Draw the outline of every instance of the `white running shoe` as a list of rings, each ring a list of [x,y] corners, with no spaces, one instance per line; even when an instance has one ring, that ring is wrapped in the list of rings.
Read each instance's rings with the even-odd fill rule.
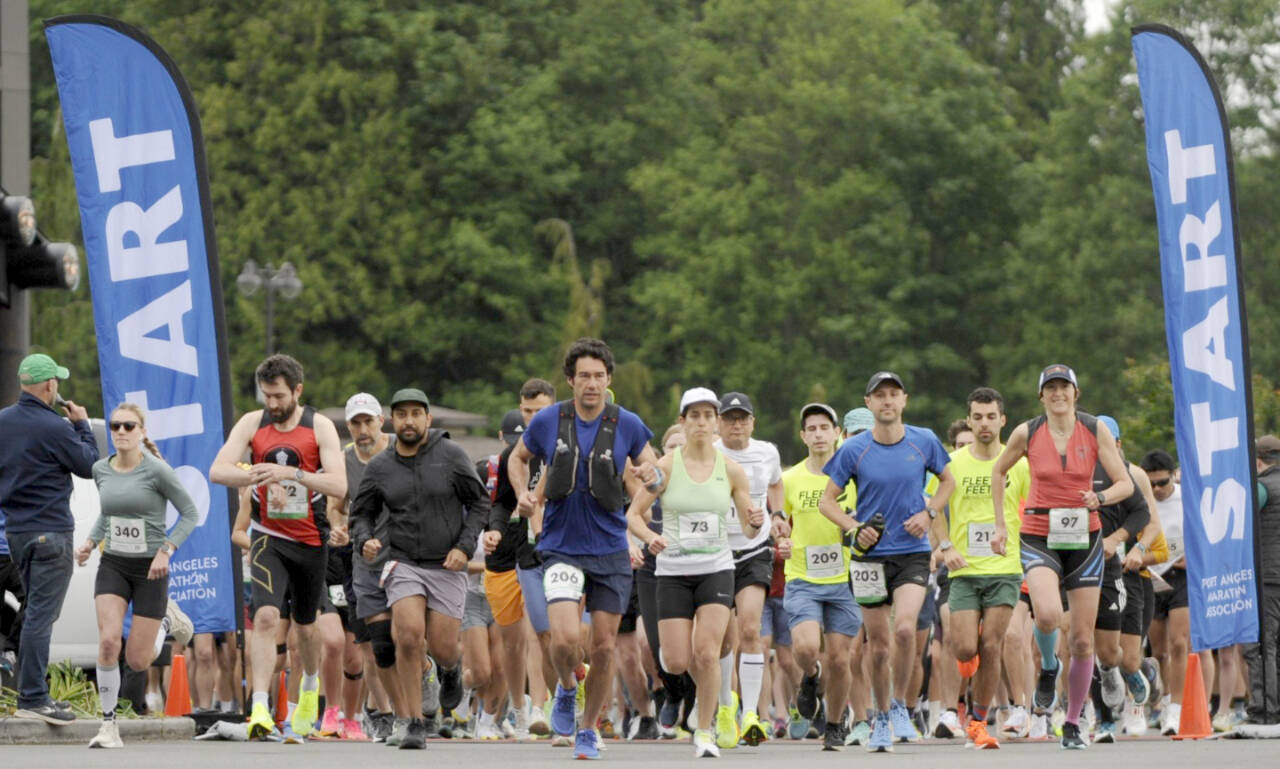
[[[1026,708],[1022,706],[1016,706],[1010,710],[1001,728],[1001,735],[1008,737],[1021,738],[1026,737],[1030,728],[1030,720]]]
[[[1165,736],[1172,736],[1177,734],[1180,726],[1180,715],[1181,705],[1172,702],[1165,706],[1161,721],[1161,734]]]
[[[484,740],[498,740],[503,739],[502,733],[494,719],[486,714],[477,719],[474,735],[475,739]]]
[[[113,719],[111,720],[104,720],[97,734],[93,737],[89,743],[89,748],[123,748],[123,743],[119,735],[118,726],[117,722]]]
[[[958,717],[956,712],[952,710],[946,710],[940,716],[933,735],[938,738],[948,739],[963,735],[963,730],[959,723]]]
[[[1101,682],[1101,691],[1102,701],[1114,711],[1121,710],[1126,692],[1126,686],[1119,665],[1108,668],[1103,668],[1099,666]]]
[[[194,627],[192,621],[182,610],[176,601],[169,599],[164,619],[169,621],[167,631],[178,644],[179,648],[184,648],[191,640],[194,633]]]
[[[693,742],[696,758],[719,758],[720,754],[714,738],[710,731],[700,729],[695,731],[693,738]]]
[[[1135,703],[1131,700],[1127,700],[1124,718],[1124,724],[1123,729],[1125,734],[1132,736],[1141,736],[1146,734],[1148,728],[1145,708],[1141,705]]]
[[[1048,740],[1048,717],[1043,714],[1036,714],[1031,717],[1031,724],[1028,735],[1028,739],[1033,740]]]

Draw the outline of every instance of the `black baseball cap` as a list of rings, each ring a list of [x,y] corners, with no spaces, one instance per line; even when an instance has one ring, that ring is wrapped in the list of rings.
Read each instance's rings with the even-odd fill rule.
[[[754,415],[753,406],[748,396],[739,392],[729,392],[720,398],[721,403],[718,414],[722,415],[731,410],[740,410],[749,415]]]
[[[895,383],[901,389],[905,392],[906,388],[902,378],[894,372],[888,371],[880,371],[872,375],[868,382],[864,394],[868,396],[880,385],[887,381]]]
[[[812,414],[819,413],[828,416],[835,427],[839,428],[841,424],[837,413],[834,408],[824,403],[814,402],[802,407],[800,411],[800,425],[803,430],[805,419]]]
[[[1040,375],[1039,380],[1038,390],[1042,390],[1048,382],[1059,379],[1069,382],[1078,389],[1078,381],[1075,373],[1068,365],[1055,363],[1050,365],[1043,369]]]
[[[503,416],[500,427],[503,440],[509,445],[515,444],[521,437],[525,429],[525,425],[522,413],[519,409],[514,409],[507,412]]]

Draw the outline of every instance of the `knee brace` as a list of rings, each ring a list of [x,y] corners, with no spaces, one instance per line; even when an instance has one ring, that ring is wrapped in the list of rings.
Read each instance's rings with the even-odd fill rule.
[[[396,660],[396,651],[391,635],[391,624],[390,619],[368,623],[371,646],[377,666],[384,669],[394,667]]]
[[[276,645],[276,651],[277,655],[285,655],[288,650],[287,643],[281,643]]]

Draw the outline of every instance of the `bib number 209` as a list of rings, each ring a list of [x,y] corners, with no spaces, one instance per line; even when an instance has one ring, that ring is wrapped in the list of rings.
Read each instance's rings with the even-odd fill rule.
[[[544,575],[544,590],[547,601],[566,600],[578,601],[583,595],[585,583],[585,578],[581,568],[565,563],[558,563],[548,567]]]

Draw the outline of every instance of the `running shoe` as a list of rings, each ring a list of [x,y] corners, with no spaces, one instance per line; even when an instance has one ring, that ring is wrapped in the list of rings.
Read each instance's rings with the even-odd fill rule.
[[[756,711],[749,711],[744,714],[742,722],[742,738],[748,746],[754,747],[768,740],[768,731],[762,724]]]
[[[431,657],[427,657],[429,667],[424,672],[421,687],[421,708],[424,716],[431,717],[437,714],[441,706],[441,685],[437,675],[438,666]]]
[[[352,719],[344,719],[340,720],[340,730],[339,735],[342,740],[351,741],[369,741],[369,737],[365,734],[359,721]]]
[[[846,745],[855,746],[866,745],[869,741],[871,733],[871,725],[869,721],[863,720],[855,723],[848,733],[845,741]]]
[[[774,719],[773,726],[773,737],[776,739],[782,739],[786,737],[788,732],[789,722],[788,718],[779,717]]]
[[[877,713],[874,726],[866,745],[867,752],[894,752],[892,732],[888,713]]]
[[[1057,684],[1059,675],[1062,669],[1061,661],[1056,658],[1057,666],[1052,670],[1041,669],[1038,678],[1033,698],[1033,704],[1037,709],[1047,711],[1052,710],[1057,703]]]
[[[1236,724],[1236,720],[1232,711],[1228,709],[1220,709],[1218,713],[1213,718],[1211,722],[1212,727],[1215,732],[1228,732],[1232,730]]]
[[[268,739],[275,731],[276,727],[269,708],[264,704],[256,704],[252,707],[248,725],[248,739]]]
[[[655,718],[651,716],[641,716],[632,720],[635,725],[632,731],[631,740],[656,740],[660,738],[660,734],[657,722]]]
[[[659,711],[658,722],[662,739],[673,739],[676,735],[676,729],[679,718],[679,710],[680,704],[678,700],[666,699]]]
[[[693,739],[694,750],[696,758],[720,758],[719,750],[713,737],[710,731],[698,729],[694,732]]]
[[[114,719],[109,719],[103,721],[98,732],[90,741],[88,747],[93,748],[123,748],[123,743],[119,735],[118,724]]]
[[[1040,741],[1048,740],[1048,717],[1042,713],[1036,713],[1031,718],[1031,725],[1027,736],[1029,740]]]
[[[1113,710],[1119,710],[1124,703],[1124,676],[1120,671],[1120,666],[1105,668],[1098,665],[1098,677],[1102,682],[1102,701],[1105,705]]]
[[[337,707],[329,706],[325,708],[319,731],[320,736],[329,737],[338,737],[341,733],[341,720],[339,711]]]
[[[1123,676],[1129,695],[1136,704],[1143,705],[1148,701],[1151,690],[1148,680],[1144,674],[1140,670],[1130,674],[1126,672]]]
[[[898,700],[892,700],[889,713],[894,735],[897,740],[903,742],[915,742],[921,740],[921,735],[917,730],[904,703]]]
[[[1030,722],[1026,708],[1021,706],[1015,706],[1010,711],[1001,728],[1001,734],[1007,737],[1021,738],[1026,736],[1030,726]]]
[[[1180,726],[1180,716],[1181,704],[1171,702],[1165,706],[1161,721],[1160,730],[1161,734],[1165,736],[1172,736],[1178,733]]]
[[[1159,702],[1162,697],[1162,681],[1158,666],[1154,658],[1149,657],[1145,657],[1140,664],[1139,670],[1147,680],[1149,692],[1146,702],[1141,704],[1154,703]]]
[[[415,718],[409,720],[403,737],[398,746],[402,750],[420,750],[425,748],[425,725],[422,718]]]
[[[476,739],[489,741],[502,739],[502,735],[496,722],[487,716],[483,716],[477,719],[475,734]]]
[[[715,724],[716,743],[719,748],[724,749],[736,748],[740,737],[737,720],[736,708],[732,705],[720,705],[717,709]],[[734,696],[736,702],[736,692]]]
[[[574,758],[581,760],[595,760],[600,758],[600,754],[598,744],[598,735],[594,729],[582,729],[577,732],[574,750]]]
[[[820,686],[822,670],[821,664],[819,661],[816,673],[812,675],[804,675],[797,696],[796,706],[800,714],[811,722],[817,718],[819,700],[821,696]]]
[[[1000,746],[998,740],[987,732],[987,725],[985,721],[980,719],[971,719],[967,729],[967,737],[976,749],[998,749]]]
[[[318,690],[304,690],[299,692],[299,699],[291,720],[291,726],[296,733],[303,737],[311,735],[315,730],[315,723],[319,715],[319,703]]]
[[[618,737],[617,732],[612,720],[607,717],[603,717],[598,724],[598,730],[602,739],[614,739]]]
[[[531,708],[528,730],[531,735],[542,736],[547,736],[551,732],[546,711],[544,708]]]
[[[553,732],[558,736],[570,736],[574,734],[576,712],[575,693],[573,689],[566,690],[558,683],[551,714],[551,724]]]
[[[1115,743],[1116,739],[1116,723],[1109,721],[1104,721],[1099,723],[1093,739],[1094,743],[1108,744]]]
[[[949,739],[954,738],[960,734],[962,730],[956,711],[952,709],[948,709],[942,713],[934,730],[934,736],[943,739]]]
[[[823,740],[823,751],[842,751],[846,741],[847,733],[846,728],[843,723],[837,722],[827,722]]]
[[[1123,726],[1123,732],[1128,735],[1133,736],[1141,736],[1146,734],[1148,727],[1146,716],[1143,706],[1131,702],[1127,702],[1125,710]]]
[[[585,686],[585,682],[590,670],[590,666],[584,663],[580,663],[574,670],[574,675],[577,681],[575,696],[575,701],[577,712],[582,713],[585,709],[585,699],[586,695]]]
[[[521,741],[530,739],[530,715],[526,704],[519,707],[513,707],[511,711],[513,714],[513,719],[504,719],[504,727],[510,724],[510,732],[507,736]]]
[[[438,677],[440,686],[439,697],[439,705],[446,713],[458,707],[461,702],[463,693],[463,687],[461,671],[461,666],[456,664],[453,669],[447,669],[436,663],[433,667]]]
[[[391,732],[385,740],[384,744],[389,747],[398,747],[406,735],[409,725],[410,719],[398,717],[394,719]]]
[[[793,740],[800,740],[805,738],[809,731],[810,725],[810,721],[802,716],[795,706],[790,706],[789,711],[790,718],[789,725],[789,737]]]
[[[305,737],[297,732],[293,727],[291,722],[286,721],[283,725],[281,732],[282,740],[284,744],[305,744]]]
[[[1061,747],[1065,750],[1082,750],[1088,747],[1087,742],[1083,739],[1078,725],[1065,721],[1062,727]]]
[[[194,627],[192,621],[182,610],[176,601],[169,599],[164,618],[167,622],[166,632],[177,642],[180,648],[185,648],[190,641],[194,633]]]
[[[927,719],[923,708],[918,704],[916,708],[912,709],[912,719],[918,733],[922,736],[928,732]]]

